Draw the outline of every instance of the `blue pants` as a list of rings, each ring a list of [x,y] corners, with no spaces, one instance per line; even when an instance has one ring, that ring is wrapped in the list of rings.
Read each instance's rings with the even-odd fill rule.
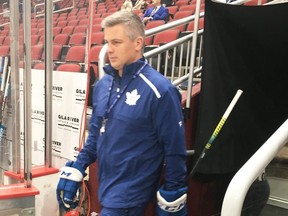
[[[100,216],[143,216],[145,211],[145,207],[141,207],[127,208],[120,208],[122,209],[116,208],[106,208],[104,207],[101,209]]]

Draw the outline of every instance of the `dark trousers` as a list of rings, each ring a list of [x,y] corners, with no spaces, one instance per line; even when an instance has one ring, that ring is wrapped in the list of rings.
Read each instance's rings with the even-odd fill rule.
[[[241,216],[259,216],[262,210],[266,204],[268,200],[270,192],[269,184],[267,180],[258,181],[257,179],[251,186],[249,189],[244,201]]]
[[[145,209],[144,207],[126,208],[106,208],[104,207],[101,209],[100,216],[143,216],[145,211]]]

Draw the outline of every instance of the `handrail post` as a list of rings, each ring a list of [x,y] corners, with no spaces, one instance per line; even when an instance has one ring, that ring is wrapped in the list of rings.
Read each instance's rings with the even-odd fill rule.
[[[24,21],[24,64],[25,64],[23,80],[24,92],[23,97],[24,95],[24,176],[25,186],[29,189],[32,185],[32,174],[31,170],[32,166],[32,126],[31,109],[32,111],[31,94],[32,90],[31,85],[31,36],[30,38],[31,30],[31,0],[23,2],[24,9],[23,13]]]
[[[52,118],[51,118],[53,111],[52,113],[53,102],[52,98],[53,78],[53,52],[51,44],[53,44],[52,24],[53,24],[52,18],[53,2],[49,0],[45,0],[45,9],[46,7],[45,14],[45,166],[47,167],[51,167],[52,165]]]

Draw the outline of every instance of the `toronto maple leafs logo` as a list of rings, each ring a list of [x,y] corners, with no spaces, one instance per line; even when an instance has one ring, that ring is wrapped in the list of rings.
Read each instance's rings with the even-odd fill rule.
[[[142,95],[138,95],[138,93],[137,89],[134,90],[130,92],[127,92],[126,95],[126,102],[125,100],[126,104],[127,104],[131,106],[137,105],[136,104],[136,103],[141,96]]]

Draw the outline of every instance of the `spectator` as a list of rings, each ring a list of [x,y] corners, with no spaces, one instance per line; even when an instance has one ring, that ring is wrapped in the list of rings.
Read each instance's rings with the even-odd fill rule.
[[[133,7],[132,5],[132,1],[130,0],[125,0],[121,7],[121,11],[131,11]]]
[[[153,0],[152,3],[152,5],[155,7],[148,8],[145,12],[142,18],[144,23],[146,24],[148,22],[154,20],[162,20],[167,21],[169,14],[168,10],[165,6],[161,5],[161,0]]]
[[[143,13],[146,9],[148,4],[147,0],[137,0],[133,8],[133,9],[137,10],[141,10],[139,9],[143,10]]]

